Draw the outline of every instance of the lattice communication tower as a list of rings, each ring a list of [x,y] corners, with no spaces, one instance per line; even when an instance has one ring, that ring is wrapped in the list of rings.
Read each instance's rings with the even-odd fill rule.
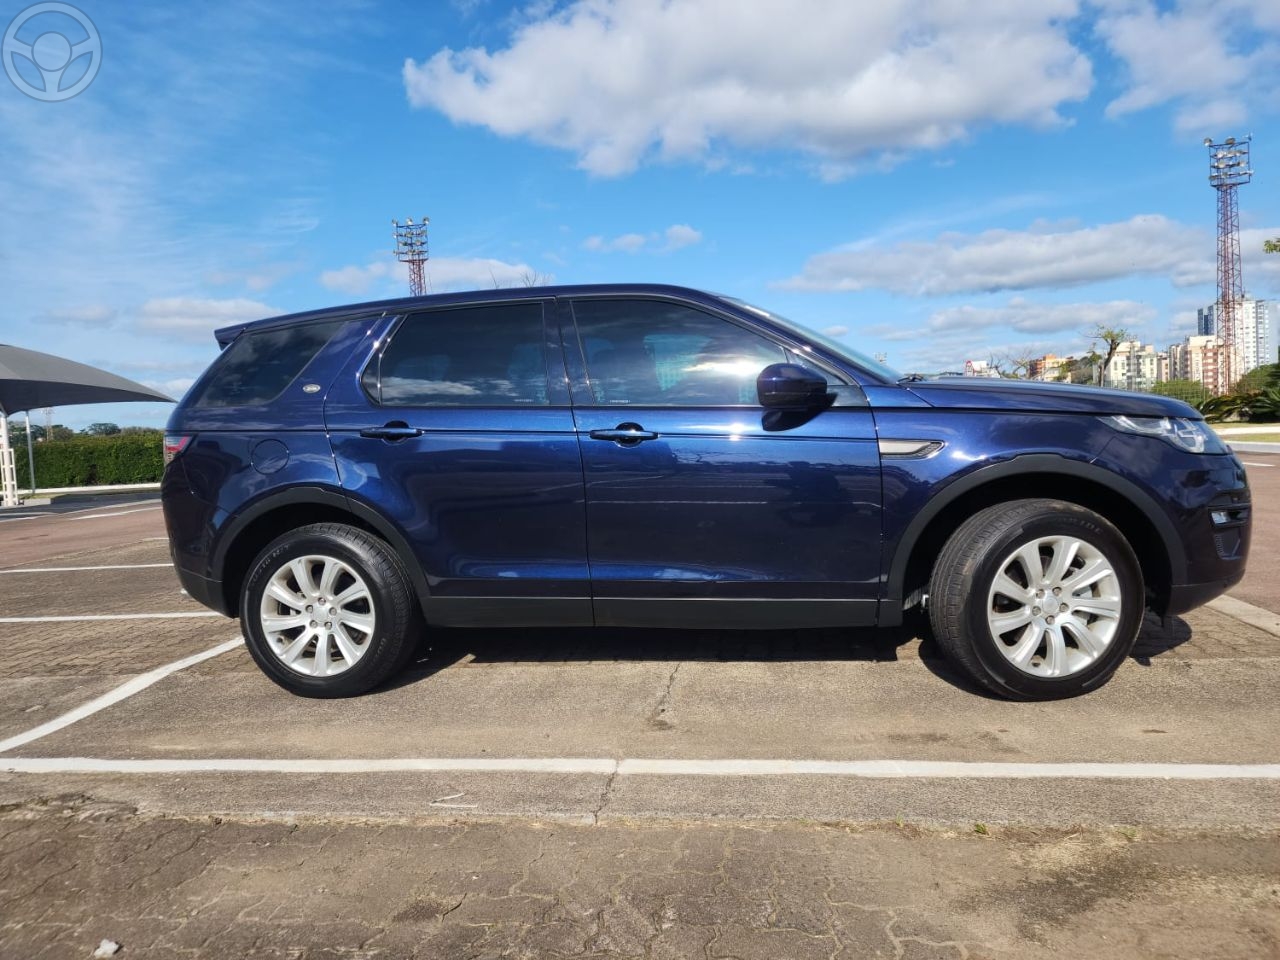
[[[398,260],[407,264],[409,268],[410,290],[411,296],[423,296],[426,290],[424,265],[429,258],[428,245],[428,217],[421,217],[416,223],[413,218],[407,218],[403,223],[396,220],[392,220],[395,240],[395,254]]]
[[[1250,136],[1240,139],[1230,137],[1218,144],[1206,136],[1204,144],[1209,150],[1210,164],[1209,181],[1217,193],[1217,301],[1215,307],[1215,330],[1219,345],[1215,391],[1222,395],[1230,391],[1240,373],[1241,358],[1237,352],[1237,323],[1244,298],[1241,263],[1237,190],[1240,185],[1250,182],[1253,172],[1250,166]]]

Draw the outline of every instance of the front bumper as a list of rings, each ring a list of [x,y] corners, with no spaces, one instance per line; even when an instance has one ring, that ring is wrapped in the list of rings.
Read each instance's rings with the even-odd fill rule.
[[[1216,469],[1185,474],[1178,478],[1186,483],[1189,478],[1199,481],[1199,503],[1187,505],[1178,520],[1187,561],[1183,569],[1172,571],[1169,595],[1163,613],[1174,614],[1191,610],[1226,592],[1244,577],[1250,544],[1252,504],[1243,467],[1234,456],[1220,458]]]
[[[1202,583],[1176,584],[1171,587],[1164,614],[1169,615],[1179,614],[1198,607],[1223,594],[1242,579],[1245,571],[1242,562],[1238,571],[1226,579]]]

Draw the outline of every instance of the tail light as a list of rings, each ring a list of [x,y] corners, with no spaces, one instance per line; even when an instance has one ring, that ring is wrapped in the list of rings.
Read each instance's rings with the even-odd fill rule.
[[[165,435],[163,442],[163,456],[164,464],[167,465],[178,455],[183,452],[193,438],[193,435],[183,435]]]

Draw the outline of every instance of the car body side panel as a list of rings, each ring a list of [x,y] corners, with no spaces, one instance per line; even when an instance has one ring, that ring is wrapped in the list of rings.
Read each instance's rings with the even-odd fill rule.
[[[588,541],[596,619],[600,623],[637,624],[697,623],[745,627],[874,623],[879,590],[880,468],[873,416],[858,386],[840,388],[842,406],[802,413],[763,410],[759,407],[597,406],[590,388],[570,308],[562,302],[559,313],[585,475]],[[634,446],[590,437],[591,431],[612,429],[631,422],[659,435]],[[772,335],[769,326],[745,315],[742,323]],[[717,312],[733,316],[722,304]]]
[[[276,492],[299,486],[339,489],[338,474],[325,428],[323,408],[326,389],[352,354],[373,340],[379,320],[357,319],[344,326],[273,402],[259,406],[219,407],[179,406],[170,417],[167,432],[195,435],[185,450],[164,472],[162,491],[173,556],[178,569],[206,579],[221,580],[224,573],[214,565],[227,524],[257,501]],[[319,389],[304,389],[314,383]]]
[[[587,480],[587,508],[592,574],[598,596],[751,597],[874,599],[878,592],[881,514],[878,452],[870,413],[865,407],[828,410],[780,429],[777,419],[757,408],[584,408],[575,410]],[[632,447],[590,438],[590,430],[614,428],[622,421],[636,422],[660,436]]]
[[[364,392],[359,377],[368,357],[354,357],[335,382],[326,405],[326,419],[343,491],[353,500],[377,511],[402,532],[413,553],[405,561],[417,564],[426,575],[428,617],[434,622],[476,624],[486,622],[541,623],[548,618],[535,612],[542,601],[565,601],[545,608],[551,622],[591,623],[581,460],[568,403],[517,407],[379,406]],[[361,429],[399,420],[424,432],[418,437],[394,441],[360,436]],[[561,370],[551,381],[549,400],[566,394],[558,352],[548,356]]]

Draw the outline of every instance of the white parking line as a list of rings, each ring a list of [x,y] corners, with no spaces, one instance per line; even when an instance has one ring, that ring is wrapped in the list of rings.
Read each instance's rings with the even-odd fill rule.
[[[62,519],[78,520],[82,520],[115,517],[143,512],[147,512],[161,509],[159,505],[104,513],[81,515],[64,515]]]
[[[223,617],[225,615],[212,611],[186,611],[176,612],[97,615],[79,615],[28,617],[0,617],[0,623],[38,623],[128,620],[185,618]]]
[[[14,568],[0,570],[1,574],[49,573],[108,570],[173,567],[172,562],[162,563],[118,564],[90,566],[74,566],[31,568]]]
[[[1241,461],[1241,463],[1247,466],[1264,467],[1271,467],[1275,464],[1268,463],[1264,463],[1245,461]]]
[[[616,759],[606,758],[405,758],[383,759],[268,759],[246,758],[170,759],[107,759],[76,757],[0,758],[0,771],[20,773],[104,773],[153,774],[233,772],[307,774],[340,774],[405,772],[582,774],[604,776],[706,776],[715,777],[808,776],[887,779],[1158,779],[1167,780],[1280,779],[1280,764],[1114,763],[1026,763],[868,760],[864,761]],[[13,748],[1,742],[0,752]]]
[[[103,695],[39,726],[0,742],[0,753],[12,750],[62,729],[134,695],[172,674],[233,649],[243,644],[243,638],[237,637],[212,648],[157,668],[133,678]]]

